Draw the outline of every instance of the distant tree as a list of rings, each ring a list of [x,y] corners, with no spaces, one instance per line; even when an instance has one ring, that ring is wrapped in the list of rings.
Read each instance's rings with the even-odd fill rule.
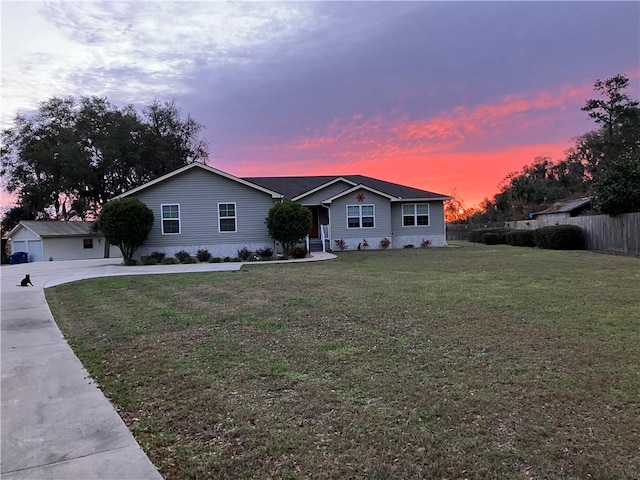
[[[270,209],[266,222],[268,231],[270,236],[282,245],[285,255],[289,254],[294,245],[308,234],[312,226],[312,214],[309,209],[295,202],[289,200],[285,200],[277,203]]]
[[[590,172],[592,176],[591,192],[595,208],[604,213],[614,215],[627,212],[640,211],[640,103],[631,99],[625,92],[630,80],[625,75],[617,75],[604,81],[597,80],[593,88],[600,98],[588,100],[582,110],[587,112],[601,128],[597,132],[592,132],[582,139],[581,150],[589,162]]]
[[[459,224],[468,222],[469,217],[476,213],[476,209],[472,208],[466,207],[463,200],[454,192],[451,196],[451,200],[446,201],[444,205],[445,219],[447,223],[455,223]]]
[[[25,220],[34,220],[37,218],[32,213],[20,206],[15,206],[5,212],[1,224],[2,236],[12,230],[20,221]]]
[[[640,212],[640,159],[628,152],[624,152],[609,161],[606,167],[602,169],[594,181],[591,188],[594,206],[603,213],[613,215],[631,212]]]
[[[40,104],[38,111],[30,116],[16,116],[12,127],[3,131],[0,155],[2,166],[0,171],[8,191],[17,195],[19,205],[38,217],[61,219],[80,218],[98,213],[105,202],[115,196],[175,169],[207,156],[206,145],[198,136],[202,126],[189,116],[183,118],[174,101],[161,103],[155,100],[139,113],[131,106],[117,108],[104,98],[95,97],[69,98],[53,98]]]
[[[95,225],[96,230],[102,233],[110,244],[118,246],[122,253],[125,265],[130,265],[135,252],[145,241],[154,223],[154,214],[146,205],[136,198],[125,198],[108,201],[104,206]]]
[[[527,218],[528,214],[561,199],[591,195],[595,209],[612,215],[633,211],[640,211],[640,124],[640,103],[629,96],[625,91],[629,85],[629,78],[620,74],[606,80],[597,80],[593,87],[599,98],[587,100],[582,108],[596,123],[597,129],[579,136],[563,160],[555,162],[546,157],[537,157],[532,164],[526,166],[519,172],[512,172],[503,180],[500,191],[481,205],[480,211],[468,217],[471,223],[486,223]]]

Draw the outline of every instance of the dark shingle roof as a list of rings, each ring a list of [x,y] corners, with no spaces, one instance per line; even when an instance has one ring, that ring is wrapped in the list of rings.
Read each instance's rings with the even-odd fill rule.
[[[24,220],[19,223],[41,237],[54,237],[77,236],[87,236],[94,235],[92,228],[94,222],[90,221],[26,221]]]
[[[331,176],[302,176],[280,177],[246,177],[242,179],[271,190],[281,193],[287,198],[295,198],[307,192],[339,178],[343,178],[352,182],[356,185],[361,184],[394,197],[413,199],[439,199],[446,198],[447,195],[432,192],[381,180],[361,175],[335,175]]]

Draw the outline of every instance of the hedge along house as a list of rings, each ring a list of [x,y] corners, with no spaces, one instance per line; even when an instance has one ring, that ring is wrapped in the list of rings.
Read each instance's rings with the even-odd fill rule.
[[[109,246],[103,236],[93,231],[93,222],[87,221],[21,221],[7,235],[10,241],[12,253],[27,252],[29,262],[75,260],[105,258],[118,258],[122,256],[118,247]]]
[[[170,256],[183,249],[194,255],[199,249],[207,249],[214,257],[237,256],[237,251],[243,247],[254,250],[275,244],[268,234],[265,221],[272,204],[286,198],[297,202],[311,209],[313,221],[309,237],[311,249],[329,249],[335,246],[335,240],[343,240],[348,249],[355,249],[366,241],[370,248],[380,248],[380,240],[389,239],[391,248],[401,248],[409,244],[420,246],[424,240],[433,246],[445,246],[446,242],[443,202],[450,197],[359,175],[342,176],[266,177],[239,178],[201,163],[192,163],[114,198],[136,197],[154,212],[155,222],[145,243],[135,254],[140,257],[158,250]]]

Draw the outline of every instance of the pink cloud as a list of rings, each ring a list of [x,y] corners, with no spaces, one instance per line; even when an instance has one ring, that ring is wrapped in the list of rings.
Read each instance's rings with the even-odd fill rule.
[[[537,156],[546,154],[557,160],[570,145],[570,139],[547,141],[522,141],[521,145],[512,144],[517,135],[531,132],[555,122],[581,116],[580,107],[592,92],[592,85],[563,85],[554,90],[506,96],[495,102],[471,106],[458,106],[428,118],[413,118],[397,109],[385,115],[380,114],[368,117],[359,113],[347,118],[334,118],[323,131],[285,143],[247,146],[233,162],[233,173],[240,176],[348,174],[359,173],[446,194],[456,191],[470,205],[476,205],[497,192],[499,183],[510,171],[518,171]],[[477,147],[483,141],[490,146]]]

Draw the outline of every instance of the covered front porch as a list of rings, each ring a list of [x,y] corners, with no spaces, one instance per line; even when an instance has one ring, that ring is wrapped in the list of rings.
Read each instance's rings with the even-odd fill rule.
[[[312,206],[307,206],[312,213],[312,226],[309,232],[307,242],[307,250],[311,252],[327,251],[331,248],[329,244],[330,235],[329,226],[329,212],[327,208],[320,205],[316,205]]]

